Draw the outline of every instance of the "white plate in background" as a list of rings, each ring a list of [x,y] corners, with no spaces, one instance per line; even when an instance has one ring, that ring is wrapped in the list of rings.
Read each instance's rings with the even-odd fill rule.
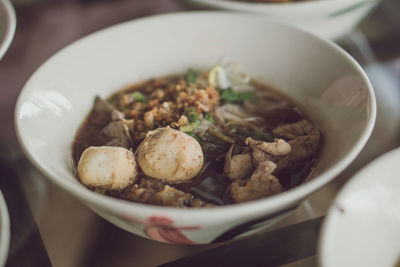
[[[400,147],[378,158],[357,173],[344,187],[338,195],[332,205],[322,228],[319,247],[321,267],[352,267],[356,266],[371,267],[393,267],[400,263]]]
[[[16,17],[14,9],[10,1],[8,0],[0,0],[0,59],[1,59],[7,50],[14,36],[16,25]]]

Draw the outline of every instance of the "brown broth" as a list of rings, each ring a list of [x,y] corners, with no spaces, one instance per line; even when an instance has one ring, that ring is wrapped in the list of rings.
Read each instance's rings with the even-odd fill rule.
[[[229,144],[223,143],[217,141],[209,142],[198,138],[203,150],[205,158],[205,163],[200,174],[188,182],[177,183],[173,184],[161,181],[161,183],[169,185],[211,203],[218,205],[234,204],[229,192],[230,180],[223,175],[224,157],[230,146]],[[280,93],[264,85],[254,82],[252,82],[257,92],[268,92],[266,99],[273,104],[287,103],[280,108],[268,110],[256,110],[257,115],[262,116],[266,123],[263,128],[268,135],[269,131],[279,125],[298,121],[306,118],[294,101]],[[90,146],[99,146],[103,145],[109,141],[106,136],[101,133],[101,129],[105,127],[109,121],[109,118],[102,117],[92,111],[84,121],[78,131],[73,144],[73,159],[76,166],[84,150]],[[281,171],[276,175],[284,189],[287,190],[303,183],[312,172],[319,153],[315,153],[311,158],[305,161],[300,161]],[[148,97],[154,89],[154,80],[151,80],[133,85],[117,92],[108,98],[108,102],[118,107],[118,97],[124,93],[138,91]],[[234,139],[237,144],[236,151],[241,149],[244,145],[244,136],[234,135],[229,131],[224,133]],[[129,195],[110,190],[107,194],[118,198],[129,199]],[[177,83],[180,77],[175,75],[163,78],[169,82]],[[159,88],[167,90],[168,84],[160,84]],[[142,179],[154,179],[147,177],[141,173]],[[135,143],[132,149],[136,150],[138,143]],[[179,118],[180,114],[175,117]],[[273,138],[277,136],[270,136]]]

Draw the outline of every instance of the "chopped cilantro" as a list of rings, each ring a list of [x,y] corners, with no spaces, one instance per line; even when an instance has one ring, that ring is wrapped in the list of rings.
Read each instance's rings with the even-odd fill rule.
[[[238,92],[232,89],[232,88],[228,88],[224,90],[220,90],[220,97],[224,102],[225,103],[242,103],[245,101],[249,101],[255,99],[255,97],[254,92],[250,91]]]
[[[148,102],[147,101],[147,99],[145,95],[140,92],[137,91],[133,93],[133,97],[134,101],[144,103]]]
[[[224,90],[220,93],[220,97],[224,102],[229,103],[236,102],[238,98],[238,93],[232,89],[231,88],[227,88],[229,89]]]
[[[195,122],[192,122],[188,124],[181,126],[180,127],[180,131],[187,133],[189,135],[193,136],[194,133],[200,123],[199,121]]]
[[[215,122],[215,120],[211,114],[210,113],[206,113],[204,118],[210,122],[213,123]]]
[[[194,123],[194,122],[198,122],[199,120],[199,118],[196,112],[194,107],[188,107],[190,108],[185,108],[184,115],[188,118],[189,122]]]
[[[239,101],[243,101],[241,102],[247,101],[251,101],[255,99],[255,95],[254,92],[250,91],[246,91],[238,93],[238,95]]]

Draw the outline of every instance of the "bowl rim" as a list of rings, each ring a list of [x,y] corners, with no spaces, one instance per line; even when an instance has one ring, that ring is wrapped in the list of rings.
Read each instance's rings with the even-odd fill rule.
[[[383,162],[394,161],[400,157],[400,146],[381,155],[373,160],[350,177],[350,178],[342,187],[339,192],[335,197],[327,212],[326,217],[323,222],[320,231],[317,250],[319,251],[318,261],[322,267],[331,266],[331,263],[327,262],[329,254],[331,259],[332,253],[329,253],[327,247],[329,243],[332,243],[332,234],[328,230],[334,228],[338,229],[338,226],[333,222],[337,221],[333,216],[337,211],[336,203],[347,196],[353,191],[354,187],[359,186],[363,187],[367,183],[372,180],[370,175],[367,174],[373,169],[379,169]]]
[[[321,38],[313,34],[294,27],[270,21],[261,16],[254,17],[250,14],[236,13],[221,11],[191,11],[189,12],[180,12],[149,16],[120,23],[102,29],[84,37],[63,48],[55,54],[43,64],[34,72],[26,83],[21,91],[16,104],[14,116],[14,123],[16,135],[19,143],[24,153],[37,169],[47,177],[54,183],[85,202],[111,210],[123,210],[127,212],[134,211],[138,214],[142,212],[149,213],[167,213],[171,216],[181,217],[186,216],[187,219],[199,219],[205,216],[215,219],[226,219],[226,213],[231,211],[231,216],[243,217],[244,213],[248,216],[261,216],[263,211],[267,209],[278,210],[280,206],[290,205],[297,201],[300,201],[333,179],[351,163],[363,148],[372,132],[376,117],[376,101],[374,92],[371,84],[366,74],[358,63],[344,50],[332,42]],[[30,152],[24,139],[24,135],[20,129],[19,111],[25,94],[33,77],[56,58],[58,54],[64,51],[74,45],[89,40],[94,34],[104,34],[118,27],[129,27],[138,23],[147,23],[147,21],[164,20],[171,18],[178,18],[183,19],[188,16],[197,16],[203,19],[208,16],[215,16],[219,18],[224,16],[254,18],[273,24],[279,27],[283,27],[298,31],[338,52],[346,60],[354,66],[354,70],[361,76],[366,85],[369,95],[369,103],[370,107],[369,114],[364,131],[348,154],[344,157],[336,164],[318,176],[318,178],[287,191],[276,195],[248,202],[214,207],[210,208],[193,208],[187,209],[175,207],[167,207],[133,202],[109,197],[93,192],[80,184],[71,182],[67,179],[59,178],[44,168],[40,163]]]
[[[7,259],[9,249],[10,237],[10,220],[6,202],[3,195],[1,191],[0,192],[0,244],[0,266],[4,266],[5,263]]]
[[[9,0],[0,0],[0,8],[4,8],[6,15],[5,22],[6,20],[6,29],[5,34],[3,39],[0,43],[0,59],[3,57],[10,45],[13,39],[15,33],[16,27],[16,16],[15,11],[13,6]]]
[[[239,10],[242,8],[249,7],[253,8],[262,7],[269,7],[275,10],[283,10],[288,8],[288,6],[295,8],[307,8],[313,6],[313,7],[318,6],[322,6],[330,2],[340,3],[353,5],[353,4],[365,2],[366,3],[383,1],[381,0],[311,0],[294,2],[286,3],[266,3],[250,2],[235,0],[186,0],[184,1],[192,2],[200,4],[205,4],[217,7],[221,7],[229,8],[232,10]]]

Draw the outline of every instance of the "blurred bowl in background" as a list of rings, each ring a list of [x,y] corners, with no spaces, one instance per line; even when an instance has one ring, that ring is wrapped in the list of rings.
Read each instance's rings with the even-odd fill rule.
[[[8,0],[0,0],[0,59],[1,59],[9,47],[14,36],[16,25],[16,17],[14,9],[10,1]]]
[[[382,0],[318,0],[302,1],[290,3],[258,3],[235,0],[183,0],[190,4],[198,7],[202,7],[225,10],[256,13],[265,15],[272,20],[298,27],[323,37],[335,40],[339,39],[352,31],[364,17],[368,15],[377,5]]]
[[[10,241],[10,221],[7,206],[4,198],[0,190],[0,266],[5,266],[6,261],[7,259]]]

